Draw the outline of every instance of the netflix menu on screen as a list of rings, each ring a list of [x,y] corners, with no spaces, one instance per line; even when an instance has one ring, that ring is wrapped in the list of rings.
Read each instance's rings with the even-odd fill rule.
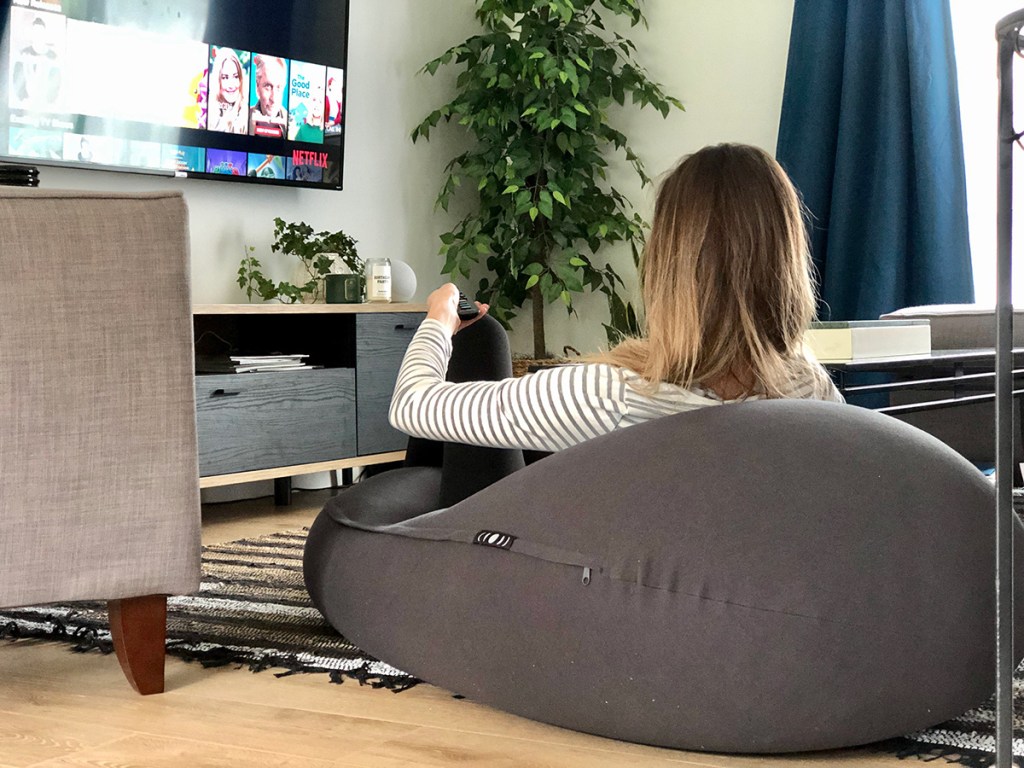
[[[0,144],[8,156],[192,174],[231,174],[317,185],[339,183],[344,70],[323,64],[286,59],[269,52],[240,49],[230,41],[202,41],[171,34],[75,19],[66,14],[61,0],[13,0],[0,54],[6,66],[8,125]]]

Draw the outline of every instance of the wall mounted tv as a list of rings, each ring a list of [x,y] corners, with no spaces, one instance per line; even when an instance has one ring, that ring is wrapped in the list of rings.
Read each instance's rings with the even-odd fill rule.
[[[0,0],[0,161],[91,168],[320,189],[342,188],[349,0]]]

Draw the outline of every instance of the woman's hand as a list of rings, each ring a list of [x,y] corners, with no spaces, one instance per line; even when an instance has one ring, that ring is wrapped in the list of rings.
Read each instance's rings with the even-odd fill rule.
[[[461,330],[471,325],[487,314],[490,305],[475,302],[479,312],[477,316],[469,320],[463,321],[458,317],[459,288],[451,282],[433,291],[427,298],[428,311],[427,318],[437,320],[448,328],[453,336]]]

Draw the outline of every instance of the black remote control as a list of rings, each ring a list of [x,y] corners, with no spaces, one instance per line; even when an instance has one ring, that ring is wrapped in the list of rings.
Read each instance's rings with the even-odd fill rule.
[[[464,321],[472,319],[479,315],[479,309],[468,298],[465,294],[460,291],[459,296],[459,300],[457,308],[457,314],[460,320]]]

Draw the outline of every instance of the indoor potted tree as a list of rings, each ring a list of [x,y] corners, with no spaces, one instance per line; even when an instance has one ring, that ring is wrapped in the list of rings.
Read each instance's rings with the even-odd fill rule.
[[[473,266],[483,258],[490,274],[480,280],[476,298],[491,304],[491,313],[506,326],[528,299],[532,302],[534,356],[548,357],[544,327],[544,305],[561,299],[572,314],[574,293],[599,290],[609,297],[609,340],[637,328],[636,314],[616,291],[624,284],[612,264],[596,262],[597,252],[606,244],[625,241],[631,245],[635,267],[643,239],[644,221],[606,177],[611,151],[623,151],[644,185],[650,181],[624,135],[609,123],[609,109],[628,100],[640,107],[653,106],[664,116],[683,105],[651,80],[635,59],[636,45],[605,25],[605,15],[625,17],[632,26],[646,22],[638,0],[478,0],[476,16],[486,29],[426,64],[423,71],[432,75],[445,65],[463,66],[453,99],[428,115],[412,133],[413,140],[426,137],[441,120],[462,124],[476,141],[448,164],[437,203],[446,210],[458,186],[474,186],[478,200],[474,210],[442,237],[443,273],[469,278]]]

